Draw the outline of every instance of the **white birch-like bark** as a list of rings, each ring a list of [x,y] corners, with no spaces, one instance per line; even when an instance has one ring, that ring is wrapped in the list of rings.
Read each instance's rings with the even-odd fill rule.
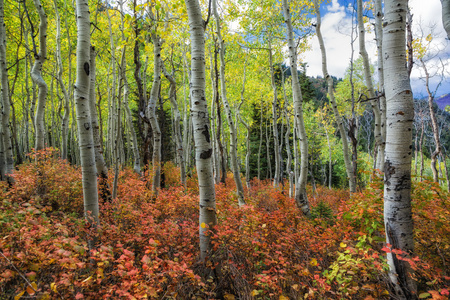
[[[383,50],[386,99],[387,103],[387,124],[386,147],[384,178],[384,219],[386,230],[386,239],[393,249],[399,249],[409,254],[414,251],[413,230],[413,223],[411,209],[411,170],[412,148],[412,129],[414,114],[413,97],[406,65],[405,23],[407,10],[407,0],[386,0],[383,37]],[[411,268],[407,262],[398,259],[396,255],[388,252],[387,256],[390,269],[389,275],[394,287],[398,299],[412,299],[417,297],[415,283],[410,274]]]
[[[216,111],[215,107],[217,90],[215,89],[216,85],[215,81],[214,62],[214,55],[213,55],[210,47],[209,55],[210,57],[210,73],[212,94],[211,105],[211,117],[210,115],[211,123],[211,137],[213,152],[213,164],[214,180],[217,185],[220,181],[220,174],[221,170],[219,156],[219,152],[220,152],[217,138],[216,133]]]
[[[376,152],[377,153],[376,164],[376,168],[383,171],[384,157],[384,141],[382,141],[381,126],[381,117],[380,110],[378,105],[378,101],[375,100],[375,94],[373,86],[372,75],[371,75],[369,58],[365,46],[365,31],[363,19],[363,13],[362,0],[357,0],[357,18],[359,33],[359,42],[360,54],[363,60],[364,72],[364,76],[366,83],[370,100],[371,107],[374,113],[375,121],[375,127],[374,131]]]
[[[232,112],[227,98],[226,83],[225,74],[225,46],[222,37],[221,33],[220,20],[217,9],[217,0],[212,0],[212,9],[215,17],[216,25],[216,32],[218,40],[219,49],[220,65],[220,69],[219,74],[220,78],[221,96],[222,100],[225,110],[230,132],[230,156],[231,164],[237,191],[238,201],[239,206],[245,205],[244,195],[244,191],[240,174],[240,169],[238,164],[237,153],[237,139],[236,128],[235,124],[233,120]]]
[[[269,50],[269,64],[271,79],[271,84],[273,92],[272,109],[272,127],[274,147],[275,170],[274,173],[273,182],[274,186],[278,186],[280,182],[281,168],[280,158],[279,135],[277,123],[278,123],[277,102],[278,102],[277,87],[275,80],[275,73],[273,64],[272,41],[272,37],[270,36],[268,41],[269,45],[268,52]]]
[[[121,70],[122,74],[122,78],[124,82],[124,94],[122,99],[124,107],[126,123],[127,123],[128,133],[130,144],[132,149],[133,163],[133,169],[137,174],[141,174],[140,157],[136,132],[133,125],[132,118],[132,114],[130,109],[128,100],[129,94],[129,88],[128,81],[126,75],[126,55],[123,58],[123,67]],[[124,0],[119,3],[121,11],[121,25],[122,41],[126,43],[126,38],[124,32],[124,20],[125,12],[123,8]]]
[[[152,171],[153,176],[152,189],[153,192],[156,196],[160,187],[161,175],[161,132],[157,118],[156,111],[156,106],[158,98],[160,86],[161,78],[161,46],[162,42],[159,36],[152,32],[151,37],[153,42],[154,48],[154,66],[153,83],[150,94],[150,97],[147,108],[147,117],[149,120],[152,129],[153,137]]]
[[[181,183],[185,188],[186,184],[186,178],[185,165],[183,151],[183,145],[181,127],[181,117],[176,96],[176,82],[173,75],[169,74],[165,68],[164,63],[161,63],[162,70],[165,76],[170,83],[169,90],[169,99],[171,103],[174,116],[174,132],[176,144],[176,151],[178,159],[180,170],[180,179]]]
[[[8,76],[7,70],[6,47],[6,28],[4,20],[4,1],[0,0],[0,65],[1,87],[1,104],[2,108],[1,115],[1,137],[3,146],[2,153],[2,158],[4,161],[4,175],[9,176],[7,175],[11,174],[14,168],[14,162],[11,139],[11,133],[9,128],[10,106],[10,98]]]
[[[245,171],[246,185],[249,190],[250,187],[250,157],[251,153],[250,142],[250,137],[251,129],[249,125],[242,117],[240,113],[240,111],[241,107],[244,102],[245,98],[244,97],[245,92],[246,72],[246,64],[244,64],[243,79],[243,83],[241,93],[241,101],[238,107],[237,111],[237,115],[240,121],[244,126],[246,129],[246,146],[245,167]]]
[[[89,102],[90,92],[90,16],[88,0],[76,0],[77,30],[77,76],[74,95],[75,99],[77,124],[79,140],[80,155],[82,172],[82,178],[85,216],[90,224],[95,227],[99,221],[99,214],[96,170],[93,135],[93,129]]]
[[[328,74],[327,65],[326,52],[321,32],[321,18],[318,4],[317,0],[314,1],[314,2],[317,19],[316,29],[316,33],[318,38],[321,51],[322,55],[322,69],[325,80],[326,78],[328,89],[328,93],[330,100],[330,104],[334,113],[335,118],[341,135],[343,146],[343,153],[347,176],[349,180],[349,188],[351,193],[356,192],[356,179],[350,158],[350,154],[348,145],[347,134],[345,130],[343,125],[343,121],[337,108],[337,105],[334,97],[333,82],[332,77]]]
[[[448,39],[450,39],[450,0],[441,0],[442,8],[442,20],[444,28],[446,31]]]
[[[305,127],[304,125],[302,103],[303,100],[298,76],[297,59],[297,48],[294,39],[290,10],[287,0],[282,0],[283,12],[287,33],[289,53],[289,58],[291,71],[293,99],[297,133],[300,140],[300,150],[301,160],[300,173],[295,192],[295,199],[298,206],[303,212],[306,215],[310,216],[310,210],[306,192],[306,188],[308,168],[308,145]]]
[[[217,222],[216,213],[215,190],[212,168],[212,151],[210,137],[208,111],[207,102],[205,96],[205,52],[204,29],[205,23],[202,17],[200,6],[198,0],[185,0],[188,14],[191,43],[191,80],[190,84],[191,104],[191,116],[194,130],[195,154],[200,196],[199,203],[199,214],[200,258],[204,261],[211,249],[210,235],[204,235],[207,231],[213,229]]]
[[[40,49],[39,53],[35,52],[35,62],[31,71],[31,77],[33,81],[39,88],[38,101],[35,114],[35,131],[36,139],[35,150],[42,150],[45,146],[44,140],[45,132],[45,124],[44,119],[46,99],[47,99],[48,87],[42,76],[42,71],[43,65],[46,59],[47,51],[47,47],[46,43],[47,37],[47,16],[39,0],[33,0],[40,19],[39,30],[39,43]]]
[[[380,126],[381,136],[380,145],[379,149],[383,152],[383,156],[379,155],[379,158],[383,161],[377,163],[380,170],[384,170],[384,155],[386,140],[386,103],[384,83],[384,72],[382,52],[383,42],[383,31],[382,27],[383,17],[382,4],[382,0],[375,0],[374,10],[375,14],[375,29],[377,49],[378,78],[379,86],[379,102],[380,122]]]
[[[98,177],[100,178],[103,184],[107,184],[108,170],[104,159],[102,145],[100,135],[99,124],[97,112],[96,107],[96,94],[95,90],[96,84],[96,52],[93,46],[91,46],[90,55],[90,93],[89,97],[90,112],[92,127],[96,168]]]
[[[63,97],[64,102],[63,105],[64,109],[64,113],[61,118],[61,159],[68,159],[68,145],[69,113],[69,102],[70,98],[65,84],[63,80],[63,70],[61,50],[61,31],[59,10],[58,9],[56,0],[54,0],[55,13],[56,17],[56,52],[55,54],[58,68],[56,77],[60,87]]]

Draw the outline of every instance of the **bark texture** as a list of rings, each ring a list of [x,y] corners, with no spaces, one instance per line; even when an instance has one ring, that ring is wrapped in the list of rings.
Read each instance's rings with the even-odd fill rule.
[[[200,198],[199,201],[199,216],[200,256],[204,261],[211,249],[210,235],[204,235],[207,231],[213,229],[217,223],[216,214],[215,189],[212,167],[212,150],[210,138],[209,122],[207,102],[205,96],[205,45],[204,36],[205,22],[203,21],[200,6],[198,0],[185,0],[188,14],[191,44],[191,78],[190,83],[191,105],[191,117],[194,131],[195,151],[196,165],[198,177]]]
[[[147,108],[147,117],[150,123],[152,129],[153,137],[152,172],[153,176],[152,191],[156,196],[159,188],[160,188],[161,178],[161,132],[159,124],[157,119],[156,112],[156,106],[159,94],[161,78],[161,41],[160,37],[153,33],[151,35],[154,47],[154,68],[153,83]]]
[[[42,71],[43,65],[46,59],[47,51],[47,47],[46,43],[47,37],[47,16],[39,0],[33,0],[40,19],[39,30],[39,39],[40,51],[34,53],[35,57],[35,62],[31,71],[31,77],[33,81],[39,88],[38,101],[35,116],[35,125],[36,139],[35,150],[42,150],[45,146],[44,142],[45,130],[44,116],[46,100],[48,91],[48,87],[42,76]]]
[[[387,107],[386,157],[384,175],[384,219],[386,230],[386,238],[391,247],[412,254],[414,249],[413,238],[413,223],[411,209],[411,170],[412,148],[412,130],[414,115],[413,97],[406,65],[405,25],[407,9],[407,0],[385,0],[385,19],[383,35],[383,49],[385,84]],[[387,253],[390,270],[389,274],[396,294],[399,299],[412,299],[416,297],[416,288],[414,280],[410,276],[411,269],[408,263],[397,258],[396,254]]]
[[[282,0],[284,18],[286,25],[288,40],[289,56],[291,72],[294,108],[294,112],[296,121],[296,128],[300,141],[300,150],[301,160],[300,173],[295,192],[295,199],[298,206],[305,215],[310,215],[310,210],[306,192],[306,187],[308,168],[308,145],[305,127],[304,125],[302,103],[303,100],[298,76],[297,65],[297,48],[294,39],[290,11],[287,0]]]
[[[80,159],[81,159],[84,208],[85,216],[90,224],[95,227],[99,221],[98,199],[96,169],[94,147],[92,122],[89,102],[90,92],[90,22],[88,0],[76,0],[77,27],[77,77],[75,87],[75,98],[77,125],[79,136]]]
[[[4,18],[4,1],[0,0],[0,65],[1,87],[1,104],[2,108],[1,115],[1,130],[0,130],[2,147],[1,152],[4,163],[1,167],[5,172],[1,174],[7,176],[12,173],[14,167],[14,163],[11,139],[11,134],[9,126],[10,110],[10,98],[6,54],[6,34]]]

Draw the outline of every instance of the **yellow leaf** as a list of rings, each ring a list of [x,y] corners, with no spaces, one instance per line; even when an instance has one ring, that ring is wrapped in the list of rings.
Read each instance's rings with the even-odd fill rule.
[[[432,39],[432,35],[430,33],[429,35],[427,35],[426,39],[429,43]]]
[[[251,296],[257,296],[259,294],[258,290],[254,290],[251,292]]]
[[[33,283],[32,281],[31,286],[27,286],[26,290],[29,295],[34,295],[36,293],[37,287],[36,283],[34,281]]]
[[[298,291],[299,287],[298,284],[295,284],[291,286],[295,291]]]
[[[235,296],[231,294],[225,294],[224,297],[225,300],[235,300]]]
[[[201,228],[206,228],[206,225],[203,221],[200,225]]]
[[[25,292],[26,291],[23,291],[21,292],[14,297],[14,300],[19,300]]]
[[[89,277],[82,281],[82,283],[84,283],[92,279],[92,276],[89,276]]]
[[[341,248],[346,248],[347,246],[345,243],[341,242],[340,245]]]
[[[289,298],[285,296],[281,295],[280,294],[279,300],[289,300]]]
[[[262,228],[265,228],[266,226],[266,224],[264,224],[263,223]]]
[[[318,264],[317,260],[314,258],[310,261],[310,265],[313,266],[317,266]]]
[[[53,281],[50,285],[52,291],[56,293],[57,292],[56,283],[54,282]]]

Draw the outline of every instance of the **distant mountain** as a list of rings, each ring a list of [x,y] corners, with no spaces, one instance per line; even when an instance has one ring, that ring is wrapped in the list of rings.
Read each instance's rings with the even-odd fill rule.
[[[446,105],[447,106],[450,106],[450,94],[448,94],[443,96],[438,99],[435,99],[435,101],[438,106],[441,110],[445,110]]]

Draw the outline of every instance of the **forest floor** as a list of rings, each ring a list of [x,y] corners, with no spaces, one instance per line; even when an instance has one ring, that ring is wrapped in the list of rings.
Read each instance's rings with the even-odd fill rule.
[[[170,165],[165,166],[166,188],[161,190],[156,198],[152,196],[148,183],[128,169],[120,172],[118,198],[110,203],[100,203],[101,224],[97,235],[86,226],[83,216],[83,202],[80,169],[57,158],[50,153],[45,160],[21,165],[14,174],[15,183],[10,188],[3,182],[0,186],[0,299],[275,299],[390,299],[385,254],[392,249],[384,243],[382,185],[381,180],[376,180],[363,190],[349,197],[348,191],[318,187],[314,193],[309,188],[309,198],[312,208],[313,218],[305,218],[287,195],[287,188],[274,188],[269,181],[252,181],[252,187],[246,191],[248,204],[239,209],[231,175],[227,178],[227,182],[216,186],[218,225],[212,233],[213,250],[205,265],[199,262],[198,223],[198,187],[195,174],[189,178],[186,190],[178,185],[178,169]],[[450,195],[431,182],[413,183],[413,207],[415,230],[415,257],[409,257],[394,250],[398,258],[411,263],[417,283],[419,299],[448,299],[450,282]],[[89,251],[86,241],[95,235],[98,241],[96,250]]]

